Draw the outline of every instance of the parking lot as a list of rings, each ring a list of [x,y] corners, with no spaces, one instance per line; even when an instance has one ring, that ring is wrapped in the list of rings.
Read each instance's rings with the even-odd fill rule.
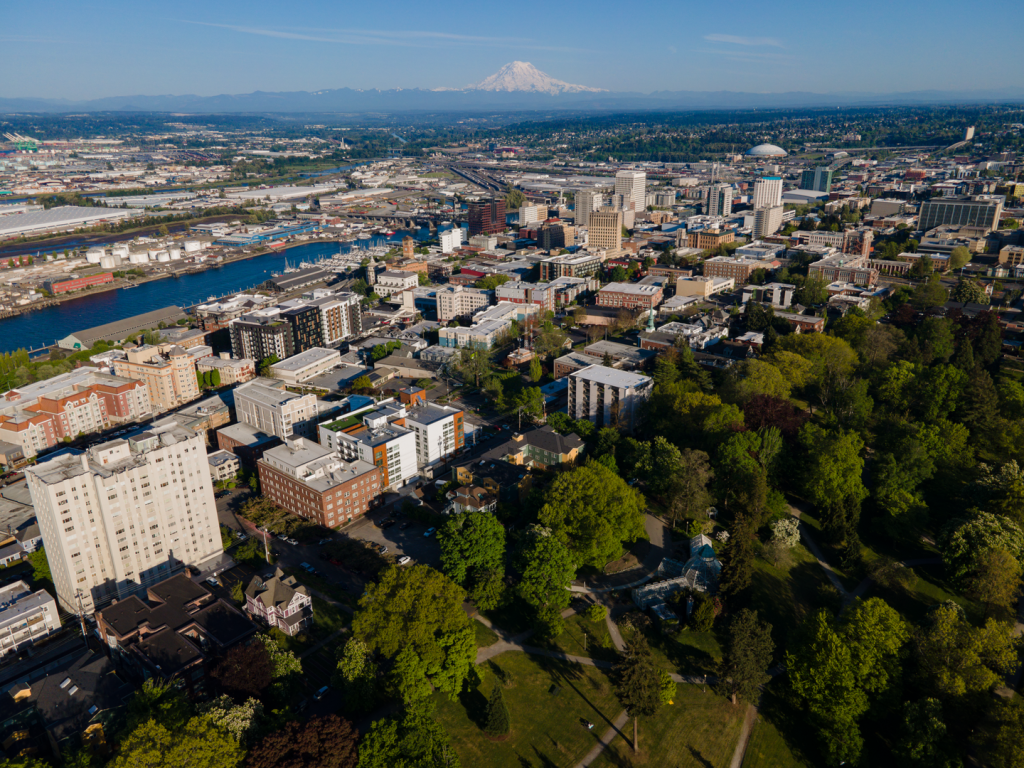
[[[383,530],[373,524],[373,519],[383,520],[386,516],[379,511],[373,513],[372,517],[365,517],[354,522],[344,529],[343,533],[353,539],[372,542],[389,547],[387,555],[397,557],[408,554],[415,563],[426,564],[435,567],[440,567],[440,554],[436,534],[429,537],[424,536],[427,526],[411,520],[400,514],[393,518],[397,523]]]

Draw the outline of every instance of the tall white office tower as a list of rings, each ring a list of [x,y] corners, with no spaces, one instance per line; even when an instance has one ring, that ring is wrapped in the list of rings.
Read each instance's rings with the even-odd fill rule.
[[[757,180],[754,185],[753,204],[754,209],[777,206],[781,204],[783,181],[780,177],[767,176]]]
[[[618,171],[615,178],[615,194],[623,196],[622,209],[627,210],[642,211],[646,210],[646,173],[639,171]]]
[[[89,613],[117,598],[126,597],[169,577],[188,566],[200,573],[223,554],[218,519],[204,439],[168,418],[132,436],[104,443],[83,452],[73,448],[58,452],[25,471],[60,606],[68,611]]]

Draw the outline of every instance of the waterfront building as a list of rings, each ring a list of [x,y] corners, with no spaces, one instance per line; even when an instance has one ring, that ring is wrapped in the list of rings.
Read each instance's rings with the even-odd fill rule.
[[[505,203],[503,197],[483,202],[474,202],[469,204],[468,211],[468,234],[470,238],[480,234],[495,234],[504,232],[506,228],[505,212]]]

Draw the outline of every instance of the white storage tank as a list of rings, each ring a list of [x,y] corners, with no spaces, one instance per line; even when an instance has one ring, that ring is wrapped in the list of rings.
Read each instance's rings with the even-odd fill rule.
[[[162,250],[157,252],[157,256],[156,260],[159,262],[169,262],[171,259],[170,254],[166,250]]]
[[[181,259],[182,255],[181,249],[177,247],[168,248],[168,252],[172,260],[176,260]]]
[[[105,254],[105,249],[99,248],[95,248],[87,251],[86,256],[87,262],[93,264],[99,264],[102,258]]]
[[[129,247],[126,245],[120,245],[112,247],[112,254],[122,259],[126,259],[129,257],[130,251]]]
[[[162,252],[157,249],[149,249],[148,254],[149,260],[154,261],[158,261],[158,255]]]
[[[196,240],[188,240],[184,242],[184,249],[185,253],[194,253],[199,251],[202,247],[201,242]]]
[[[143,264],[148,263],[149,259],[147,252],[137,252],[129,254],[129,262],[132,264]]]
[[[113,255],[106,254],[101,257],[100,266],[105,269],[113,269],[120,265],[120,259],[116,259]]]

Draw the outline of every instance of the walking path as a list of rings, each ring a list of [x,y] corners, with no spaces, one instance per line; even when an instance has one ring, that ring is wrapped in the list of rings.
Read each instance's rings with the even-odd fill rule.
[[[754,705],[749,704],[746,712],[744,718],[739,739],[731,760],[730,768],[741,768],[745,754],[753,724],[758,710]]]
[[[612,741],[616,735],[622,735],[626,739],[622,731],[628,721],[628,716],[624,710],[615,720],[612,725],[601,737],[599,741],[578,764],[579,768],[585,768],[598,758],[603,751]]]

